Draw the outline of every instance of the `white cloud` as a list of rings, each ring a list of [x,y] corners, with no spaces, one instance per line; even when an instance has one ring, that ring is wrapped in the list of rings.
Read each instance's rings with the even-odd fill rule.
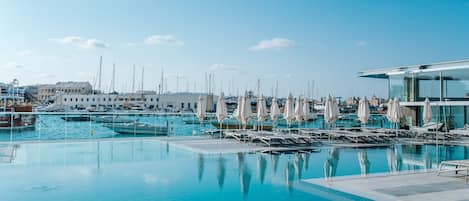
[[[136,44],[132,42],[128,42],[126,45],[130,47],[132,47],[136,45]]]
[[[210,66],[210,70],[215,71],[223,71],[238,72],[239,70],[239,68],[238,67],[233,65],[219,64],[213,64]]]
[[[147,37],[144,42],[145,44],[150,45],[161,45],[165,44],[170,45],[177,45],[179,46],[184,45],[184,42],[175,38],[174,36],[170,35],[153,35],[148,37]]]
[[[16,55],[21,56],[28,56],[32,54],[32,51],[27,49],[25,50],[21,50],[16,52]]]
[[[66,37],[58,39],[51,39],[50,41],[56,42],[65,45],[72,45],[83,48],[107,48],[109,45],[99,40],[95,39],[88,39],[78,36],[66,36]]]
[[[272,38],[274,39],[267,40],[263,40],[257,43],[256,45],[251,47],[250,49],[254,51],[264,50],[269,49],[281,49],[290,47],[293,45],[293,41],[283,38]]]
[[[363,40],[359,40],[361,41],[356,41],[355,44],[355,46],[359,47],[363,47],[367,45],[367,42]]]
[[[2,66],[2,67],[6,69],[22,68],[23,66],[23,65],[16,62],[9,62],[5,64]]]

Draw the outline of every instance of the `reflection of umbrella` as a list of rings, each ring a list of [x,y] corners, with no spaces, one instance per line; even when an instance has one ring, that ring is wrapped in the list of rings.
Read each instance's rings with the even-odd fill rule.
[[[290,193],[293,187],[293,183],[295,174],[294,170],[294,166],[291,161],[288,161],[285,168],[285,177],[286,185]]]
[[[260,122],[262,124],[266,119],[268,115],[267,112],[267,108],[266,103],[264,98],[265,97],[261,95],[258,99],[257,106],[257,114],[258,122]]]
[[[425,100],[423,110],[423,119],[425,124],[429,123],[431,121],[432,117],[432,113],[430,103],[430,99],[429,101],[428,96]]]
[[[217,176],[219,188],[221,189],[223,186],[225,178],[226,172],[225,162],[226,162],[224,158],[221,157],[221,154],[218,160]]]
[[[302,102],[301,97],[299,97],[296,99],[296,103],[294,109],[295,107],[294,111],[295,115],[295,119],[298,123],[298,125],[301,125],[301,123],[303,119],[303,113]]]
[[[358,153],[358,157],[361,173],[362,176],[366,176],[368,174],[370,167],[370,161],[368,160],[367,153],[365,149],[360,149]]]
[[[399,172],[402,164],[401,159],[398,153],[397,147],[394,146],[393,148],[388,148],[387,151],[387,156],[388,166],[389,172],[393,173],[394,172]]]
[[[324,166],[324,170],[325,178],[328,179],[335,176],[336,174],[337,167],[339,158],[339,151],[337,148],[333,147],[329,150],[329,156],[327,160],[325,161]]]
[[[309,166],[309,162],[310,154],[309,152],[304,152],[306,153],[302,153],[302,157],[304,158],[304,170],[307,171]]]
[[[237,153],[238,169],[241,169],[244,165],[244,161],[245,157],[244,153],[240,152],[238,153]]]
[[[273,122],[277,122],[278,118],[280,114],[280,110],[277,102],[277,99],[274,97],[272,100],[270,111],[270,115],[271,119]]]
[[[267,160],[266,160],[264,155],[260,154],[262,155],[259,155],[257,163],[258,173],[259,179],[262,185],[264,183],[266,170],[267,164]]]
[[[277,171],[278,167],[279,157],[281,155],[277,154],[271,154],[271,161],[273,168],[274,175]]]
[[[304,159],[302,157],[299,153],[296,153],[294,157],[294,163],[295,173],[299,180],[300,179],[302,178],[303,167],[304,163]]]
[[[289,127],[291,124],[294,118],[294,112],[293,99],[291,95],[291,93],[287,98],[284,107],[284,115],[283,117],[286,121]]]
[[[203,177],[204,169],[204,158],[203,154],[199,154],[198,157],[198,180],[201,181]]]
[[[370,116],[370,111],[369,107],[368,102],[364,96],[359,102],[358,111],[357,110],[357,115],[359,119],[362,124],[366,124],[367,123]]]
[[[243,196],[247,196],[248,192],[249,192],[249,188],[251,179],[251,173],[248,167],[244,165],[243,166],[240,170],[240,175],[239,173],[240,178],[240,182],[241,192],[243,195]]]

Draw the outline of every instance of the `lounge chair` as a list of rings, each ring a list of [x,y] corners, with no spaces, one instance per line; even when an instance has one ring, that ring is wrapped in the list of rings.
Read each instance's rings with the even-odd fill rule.
[[[450,172],[455,171],[455,174],[458,174],[459,171],[465,171],[465,182],[467,183],[469,176],[469,160],[447,160],[449,161],[444,161],[440,163],[437,175],[439,175],[444,172]],[[454,168],[447,170],[443,170],[444,167],[449,167],[447,166],[451,167],[455,167]]]
[[[442,123],[430,122],[426,124],[425,124],[421,127],[411,127],[410,130],[416,137],[425,137],[429,134],[432,135],[436,133],[436,131],[438,131],[442,129],[443,125]]]

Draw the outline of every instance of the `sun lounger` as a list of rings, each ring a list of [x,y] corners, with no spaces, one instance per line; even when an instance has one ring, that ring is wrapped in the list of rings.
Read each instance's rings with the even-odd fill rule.
[[[439,175],[444,172],[450,172],[455,171],[455,172],[457,175],[459,171],[465,171],[465,182],[467,183],[469,176],[469,160],[451,160],[447,161],[444,161],[440,163],[437,175]],[[444,167],[449,167],[447,166],[451,167],[455,167],[454,168],[447,170],[443,170]]]

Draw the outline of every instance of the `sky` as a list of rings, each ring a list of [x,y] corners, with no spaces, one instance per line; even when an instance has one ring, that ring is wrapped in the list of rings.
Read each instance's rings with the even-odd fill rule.
[[[115,0],[87,1],[58,1],[53,0],[33,1],[18,0],[14,1],[0,0],[0,82],[10,82],[16,77],[22,85],[68,81],[88,81],[95,86],[100,56],[103,57],[102,89],[109,92],[113,63],[116,67],[116,90],[123,91],[132,91],[133,64],[136,66],[136,85],[140,85],[142,71],[144,67],[144,90],[155,90],[160,82],[161,72],[164,68],[169,91],[205,91],[205,74],[214,73],[214,93],[238,94],[248,89],[256,91],[259,78],[261,93],[270,96],[277,81],[279,85],[279,96],[292,95],[324,96],[330,94],[337,96],[387,96],[387,81],[357,77],[359,71],[380,68],[445,61],[469,59],[469,1],[385,0],[297,0],[293,1],[275,0],[174,0],[160,1],[156,0],[124,1]],[[314,83],[314,88],[308,91],[308,83]]]

